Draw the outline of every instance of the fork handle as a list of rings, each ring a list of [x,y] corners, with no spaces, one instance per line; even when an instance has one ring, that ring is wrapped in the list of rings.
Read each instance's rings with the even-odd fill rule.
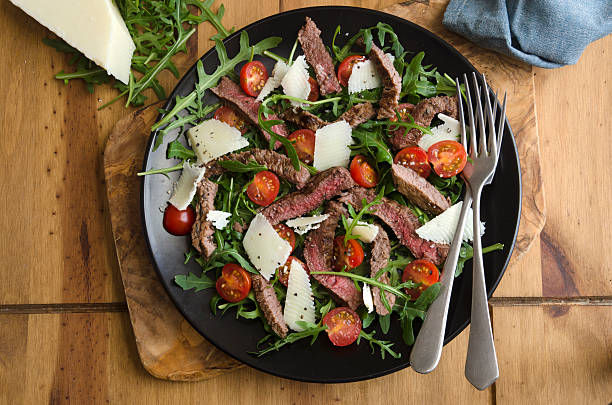
[[[466,215],[473,199],[469,190],[465,195],[454,238],[443,269],[441,283],[441,289],[439,294],[428,310],[423,324],[418,334],[410,356],[410,363],[412,368],[419,373],[428,373],[434,370],[440,359],[444,338],[450,299],[452,291],[455,271],[460,251]]]
[[[482,186],[472,191],[474,200],[473,205],[473,233],[474,237],[473,246],[473,274],[471,319],[468,348],[465,370],[466,377],[477,389],[483,390],[492,384],[499,376],[499,372],[492,332],[489,314],[482,254],[482,248],[479,225],[480,211],[480,201]]]

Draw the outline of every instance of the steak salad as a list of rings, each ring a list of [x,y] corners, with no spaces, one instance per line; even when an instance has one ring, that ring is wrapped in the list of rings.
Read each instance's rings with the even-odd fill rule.
[[[207,74],[199,61],[195,90],[175,104],[154,127],[156,148],[166,133],[180,128],[180,137],[168,144],[167,158],[182,160],[177,165],[140,174],[154,174],[182,170],[164,214],[163,226],[171,235],[189,235],[192,246],[184,261],[194,260],[203,268],[201,274],[176,275],[175,282],[185,290],[216,289],[209,306],[214,314],[234,308],[238,317],[260,320],[268,335],[253,344],[253,354],[260,356],[306,337],[312,342],[324,331],[333,346],[357,344],[364,338],[384,356],[400,357],[402,350],[375,332],[375,324],[386,335],[392,322],[400,322],[405,345],[414,344],[413,319],[423,317],[439,291],[439,277],[458,221],[463,183],[459,175],[467,161],[466,151],[458,141],[456,82],[433,67],[421,65],[425,53],[406,52],[390,25],[382,24],[362,29],[341,46],[335,43],[341,30],[338,26],[331,44],[323,44],[316,22],[307,17],[302,27],[296,27],[296,41],[287,59],[270,51],[281,41],[273,36],[251,46],[245,31],[240,38],[240,51],[230,60],[221,41],[216,45],[221,63],[215,72]],[[456,277],[461,273],[465,261],[471,257],[472,222],[468,217]],[[208,106],[202,100],[209,89],[220,101]],[[270,73],[263,63],[266,57],[276,62]],[[485,248],[485,252],[503,248],[498,244]]]

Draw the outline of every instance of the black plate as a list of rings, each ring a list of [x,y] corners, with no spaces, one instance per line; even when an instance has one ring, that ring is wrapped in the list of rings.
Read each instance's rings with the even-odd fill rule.
[[[169,179],[161,175],[145,177],[142,190],[142,210],[147,242],[158,274],[169,295],[186,319],[209,341],[233,357],[255,368],[281,377],[310,382],[349,382],[381,376],[409,366],[409,348],[401,341],[401,330],[397,321],[393,322],[389,333],[385,338],[396,342],[394,349],[402,353],[401,359],[388,356],[383,360],[377,350],[373,355],[367,342],[343,348],[334,348],[323,334],[311,347],[305,340],[258,358],[247,353],[255,349],[255,344],[265,333],[260,321],[235,320],[231,311],[223,317],[213,315],[208,304],[215,290],[211,289],[197,293],[184,291],[172,281],[176,274],[199,273],[199,266],[192,261],[187,265],[183,264],[184,254],[189,248],[190,238],[170,236],[162,227],[163,210],[168,200],[172,182],[177,179],[179,173],[172,173]],[[431,64],[452,77],[476,70],[460,53],[434,34],[403,19],[377,11],[350,7],[318,7],[290,11],[269,17],[245,27],[252,44],[270,36],[281,36],[285,40],[274,52],[287,57],[305,17],[310,16],[321,30],[324,43],[329,45],[336,27],[340,22],[343,32],[356,33],[359,28],[373,26],[380,21],[391,25],[408,51],[417,52],[423,50],[426,54],[423,64]],[[483,241],[484,246],[498,242],[505,243],[504,251],[485,255],[487,290],[490,296],[501,279],[515,242],[520,216],[521,187],[518,155],[511,131],[507,125],[495,182],[484,190],[481,216],[488,226]],[[444,343],[449,342],[467,326],[470,316],[471,284],[471,270],[455,280]],[[165,158],[166,146],[177,135],[167,134],[163,144],[154,152],[150,140],[144,162],[144,171],[176,164]],[[196,78],[195,64],[178,84],[164,108],[171,109],[176,96],[184,96],[192,91]],[[201,59],[207,72],[212,72],[219,62],[214,49],[205,54]],[[238,50],[239,30],[224,41],[229,55],[233,56]],[[272,61],[265,58],[266,67],[272,68]],[[208,95],[206,102],[215,102],[214,96]],[[339,37],[341,45],[346,37]],[[376,335],[381,339],[382,335],[379,330]],[[471,269],[471,261],[465,268]]]

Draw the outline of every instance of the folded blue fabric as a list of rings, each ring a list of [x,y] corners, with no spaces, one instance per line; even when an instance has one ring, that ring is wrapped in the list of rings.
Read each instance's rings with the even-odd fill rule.
[[[451,0],[444,14],[443,24],[449,29],[456,32],[480,45],[514,57],[533,65],[546,68],[555,68],[570,64],[575,64],[588,44],[612,32],[612,0]]]

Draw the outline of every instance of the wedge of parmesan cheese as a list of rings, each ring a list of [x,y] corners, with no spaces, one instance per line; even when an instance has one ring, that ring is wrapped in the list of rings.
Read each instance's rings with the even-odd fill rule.
[[[205,172],[205,168],[203,167],[191,166],[188,162],[184,162],[182,171],[169,202],[179,210],[185,210],[191,202],[196,192],[197,185],[202,178]]]
[[[228,212],[213,210],[207,212],[206,220],[211,222],[216,229],[223,229],[227,226],[229,222],[229,218],[232,214]]]
[[[309,276],[304,268],[298,260],[292,260],[288,278],[288,285],[283,316],[288,327],[296,332],[305,330],[297,324],[297,321],[303,321],[311,323],[315,323],[315,308]]]
[[[274,90],[281,85],[283,79],[289,67],[286,63],[282,61],[278,61],[275,65],[272,72],[272,76],[269,77],[257,98],[255,99],[258,101],[263,101],[264,98]]]
[[[187,135],[189,142],[197,157],[198,164],[206,163],[216,158],[250,145],[248,140],[241,135],[240,131],[224,122],[214,119],[209,119],[188,130]]]
[[[442,213],[420,227],[416,229],[416,233],[422,238],[433,242],[449,244],[452,243],[457,226],[463,202],[461,201],[452,206]],[[464,227],[463,241],[473,241],[473,212],[471,208],[467,211]],[[485,231],[484,223],[480,222],[480,234],[483,235]]]
[[[444,123],[431,129],[432,134],[424,134],[418,142],[418,146],[427,151],[431,145],[444,140],[460,141],[460,123],[453,118],[440,113],[438,116]]]
[[[366,90],[374,89],[382,86],[382,82],[375,65],[369,58],[368,60],[356,63],[353,67],[348,82],[348,90],[349,94],[357,93]],[[393,62],[394,60],[394,56],[388,53],[384,55]]]
[[[360,240],[367,243],[371,243],[375,239],[377,235],[379,230],[378,226],[371,224],[365,223],[367,222],[358,221],[357,225],[352,229],[352,234],[358,236]],[[353,219],[350,218],[346,219],[348,226],[352,225]]]
[[[302,99],[306,99],[310,93],[310,85],[308,80],[309,76],[308,71],[308,66],[305,60],[305,56],[302,55],[298,57],[288,69],[281,82],[284,94],[290,96]],[[301,103],[291,101],[292,105],[297,106],[301,106]]]
[[[369,284],[364,283],[362,287],[363,299],[364,304],[368,310],[368,314],[369,313],[373,312],[374,308],[373,299],[372,293]]]
[[[339,121],[325,126],[317,130],[315,134],[315,141],[314,160],[313,165],[317,170],[322,171],[332,167],[340,166],[347,167],[349,163],[351,150],[348,146],[353,144],[352,135],[352,129],[346,121]]]
[[[243,240],[243,246],[250,260],[260,273],[266,280],[270,280],[277,268],[286,262],[291,252],[291,245],[286,240],[282,239],[263,214],[257,214],[251,222]]]
[[[313,229],[317,229],[320,225],[320,223],[327,219],[329,216],[329,214],[324,214],[320,215],[307,217],[301,217],[293,219],[286,221],[286,225],[293,228],[296,233],[302,235]]]

